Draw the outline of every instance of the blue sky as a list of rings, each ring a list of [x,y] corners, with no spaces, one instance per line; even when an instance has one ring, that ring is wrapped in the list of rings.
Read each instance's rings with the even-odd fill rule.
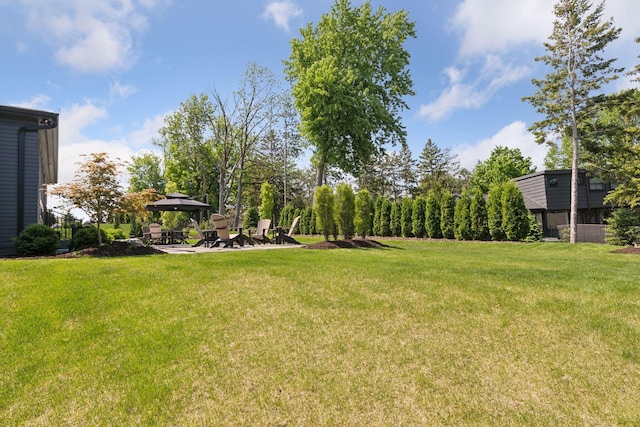
[[[191,95],[216,90],[223,95],[232,95],[250,60],[272,69],[284,81],[282,61],[290,55],[290,40],[299,35],[299,28],[329,12],[334,0],[0,0],[0,104],[60,112],[60,182],[71,181],[81,154],[103,151],[125,160],[142,151],[156,149],[151,143],[166,116]],[[372,0],[372,5],[392,11],[404,8],[415,23],[418,37],[405,44],[411,55],[410,69],[418,95],[406,99],[411,109],[402,114],[411,150],[416,158],[430,137],[440,148],[450,147],[465,167],[473,168],[477,161],[486,159],[495,145],[518,147],[541,168],[546,149],[536,145],[526,128],[539,117],[520,98],[534,93],[531,78],[543,78],[547,70],[533,58],[544,53],[543,46],[552,29],[554,0]],[[633,41],[640,33],[640,3],[636,0],[608,0],[605,12],[624,31],[606,54],[619,59],[616,64],[630,68],[639,62],[640,46]],[[612,84],[611,91],[635,86],[624,76]],[[352,0],[352,5],[362,4],[362,0]]]

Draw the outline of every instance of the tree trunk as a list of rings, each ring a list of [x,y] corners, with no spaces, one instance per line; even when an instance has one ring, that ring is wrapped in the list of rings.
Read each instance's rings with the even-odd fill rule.
[[[571,188],[570,224],[570,243],[574,244],[577,243],[577,230],[578,208],[578,187],[579,179],[578,158],[579,144],[575,108],[572,108],[572,119],[573,123],[572,128],[573,150],[572,163]]]
[[[239,221],[242,196],[243,187],[242,183],[243,179],[242,180],[243,170],[243,165],[241,165],[239,171],[238,175],[237,196],[234,220],[233,222],[233,226],[236,230],[238,227]]]
[[[324,184],[325,172],[325,164],[324,159],[320,159],[317,166],[316,173],[316,187],[320,187]]]

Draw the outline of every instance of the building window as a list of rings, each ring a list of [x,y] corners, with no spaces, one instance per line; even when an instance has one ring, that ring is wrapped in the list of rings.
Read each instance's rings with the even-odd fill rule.
[[[589,178],[589,189],[592,191],[601,191],[605,190],[605,185],[603,180],[598,178]]]

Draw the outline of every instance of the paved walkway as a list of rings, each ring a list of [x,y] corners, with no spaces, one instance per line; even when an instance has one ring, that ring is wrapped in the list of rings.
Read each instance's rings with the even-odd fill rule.
[[[300,248],[305,245],[281,244],[278,245],[274,244],[267,244],[261,245],[257,244],[253,246],[249,245],[248,244],[242,247],[235,245],[233,247],[229,248],[216,247],[212,248],[201,246],[195,247],[188,244],[176,244],[172,245],[153,245],[154,248],[170,254],[184,254],[209,253],[235,251],[267,250],[295,248]]]

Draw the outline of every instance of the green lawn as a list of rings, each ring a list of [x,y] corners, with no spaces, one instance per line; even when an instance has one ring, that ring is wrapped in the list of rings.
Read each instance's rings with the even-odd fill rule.
[[[611,245],[509,244],[461,242],[385,241],[391,248],[370,250],[312,250],[296,249],[101,259],[0,260],[0,425],[83,425],[102,426],[129,425],[277,425],[300,426],[335,425],[467,425],[508,426],[640,425],[640,256],[611,253]]]

